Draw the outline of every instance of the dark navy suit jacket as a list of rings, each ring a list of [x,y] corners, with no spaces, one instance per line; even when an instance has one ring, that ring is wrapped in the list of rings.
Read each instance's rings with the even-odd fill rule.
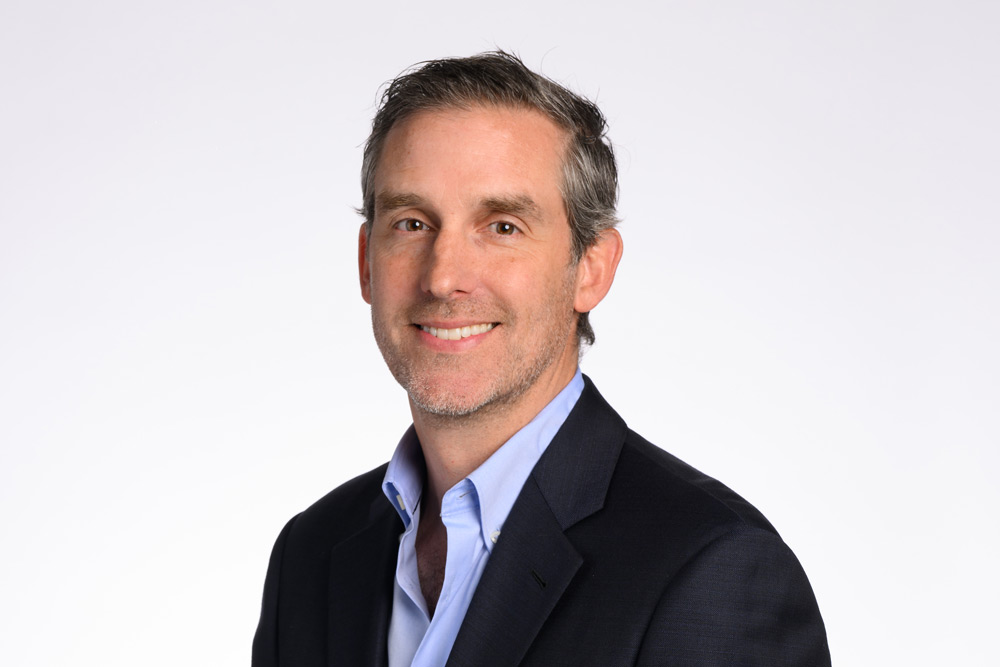
[[[588,379],[580,400],[532,472],[513,507],[476,590],[448,661],[448,667],[677,665],[829,666],[826,632],[811,588],[799,562],[764,517],[737,494],[631,432]],[[381,491],[384,465],[339,487],[288,523],[274,546],[265,583],[261,618],[253,644],[253,667],[385,666],[395,567],[402,522]]]

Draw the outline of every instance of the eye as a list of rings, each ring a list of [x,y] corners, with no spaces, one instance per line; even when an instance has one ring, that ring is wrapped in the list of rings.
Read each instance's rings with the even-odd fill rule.
[[[520,231],[513,223],[502,221],[497,221],[499,222],[492,223],[491,226],[497,234],[508,236],[516,234]]]
[[[408,232],[420,232],[429,230],[429,226],[424,222],[418,219],[409,218],[397,222],[392,226],[396,229]]]

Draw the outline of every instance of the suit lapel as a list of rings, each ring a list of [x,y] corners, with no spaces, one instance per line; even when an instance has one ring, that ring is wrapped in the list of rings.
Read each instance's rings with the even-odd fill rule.
[[[603,399],[585,375],[585,388],[577,404],[537,464],[518,497],[503,527],[500,538],[486,566],[448,660],[447,666],[475,665],[479,667],[508,666],[519,664],[584,561],[565,534],[569,527],[601,509],[627,430],[625,424]]]
[[[402,529],[399,517],[381,496],[372,506],[372,521],[362,530],[334,547],[330,554],[328,649],[328,664],[332,667],[342,665],[373,667],[387,667],[387,640],[399,535]]]
[[[583,561],[567,539],[548,508],[535,482],[529,478],[506,522],[498,543],[484,571],[448,660],[447,666],[475,665],[484,667],[496,665],[514,665],[519,662]]]

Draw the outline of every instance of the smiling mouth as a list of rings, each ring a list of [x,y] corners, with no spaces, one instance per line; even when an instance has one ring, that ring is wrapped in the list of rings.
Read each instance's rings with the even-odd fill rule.
[[[494,323],[485,323],[449,329],[424,326],[419,324],[420,329],[441,340],[458,340],[487,332],[497,325]]]

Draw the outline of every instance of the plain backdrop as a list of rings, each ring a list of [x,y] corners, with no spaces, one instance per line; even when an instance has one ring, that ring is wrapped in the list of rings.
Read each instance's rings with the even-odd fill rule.
[[[607,114],[620,162],[625,255],[612,293],[592,315],[598,339],[582,366],[634,430],[742,493],[770,518],[803,563],[819,598],[836,665],[996,665],[998,529],[1000,206],[1000,4],[986,1],[805,1],[402,3],[3,0],[0,13],[0,662],[6,665],[247,665],[270,546],[284,522],[334,486],[385,461],[410,420],[404,395],[386,370],[370,333],[369,311],[358,293],[356,259],[361,150],[382,84],[416,61],[504,47],[534,68],[598,101]]]

